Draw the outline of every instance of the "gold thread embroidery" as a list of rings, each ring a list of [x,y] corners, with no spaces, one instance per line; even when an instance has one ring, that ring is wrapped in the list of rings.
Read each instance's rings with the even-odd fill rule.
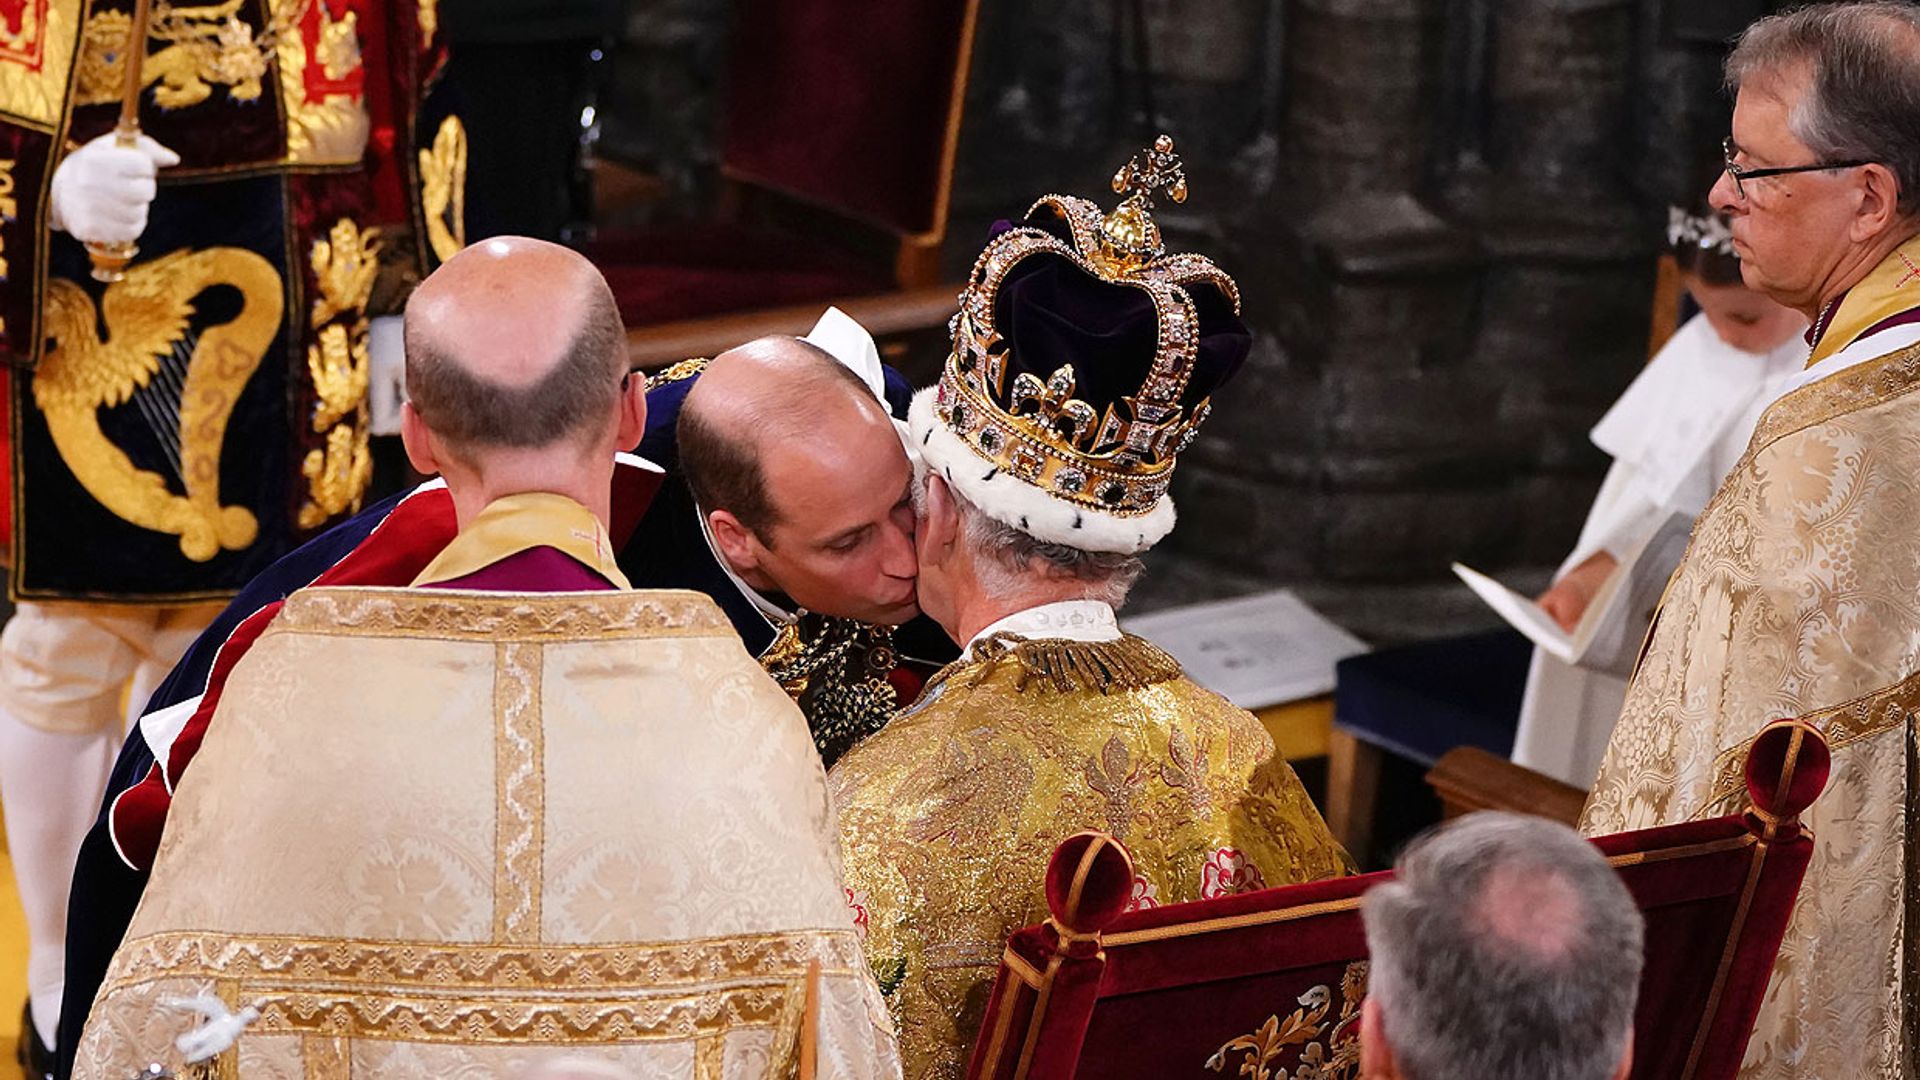
[[[17,199],[14,195],[15,187],[14,169],[16,161],[8,159],[0,159],[0,224],[18,219]],[[5,235],[4,231],[0,231],[0,282],[6,281],[9,276],[9,266],[6,258]],[[4,321],[0,319],[0,333],[4,333]]]
[[[323,445],[308,451],[300,469],[308,485],[308,496],[297,516],[301,529],[314,529],[336,516],[359,509],[372,473],[367,396],[369,376],[367,303],[377,276],[380,235],[378,228],[360,228],[349,218],[340,218],[325,237],[314,241],[309,261],[318,285],[309,322],[317,333],[308,348],[307,365],[316,398],[311,424],[313,432],[327,434]]]
[[[108,330],[105,341],[95,336],[95,303],[79,285],[56,279],[49,283],[46,308],[47,334],[52,343],[33,377],[33,392],[58,450],[80,484],[109,511],[138,526],[180,536],[181,551],[190,561],[208,561],[221,549],[240,550],[254,542],[258,522],[248,509],[220,504],[220,459],[227,423],[237,400],[280,328],[282,309],[281,277],[265,259],[245,249],[220,247],[197,252],[183,249],[131,268],[126,279],[107,288],[98,308]],[[171,493],[161,475],[138,467],[100,431],[98,409],[127,403],[158,375],[164,357],[182,350],[197,294],[216,285],[230,285],[242,293],[243,308],[231,321],[202,331],[186,363],[178,412],[178,464],[185,497]]]
[[[1327,1016],[1332,1007],[1332,990],[1325,984],[1313,986],[1298,996],[1298,1006],[1284,1022],[1274,1013],[1255,1032],[1228,1041],[1206,1061],[1206,1068],[1221,1073],[1241,1055],[1246,1055],[1234,1075],[1259,1080],[1351,1080],[1359,1074],[1358,1018],[1368,979],[1368,961],[1351,962],[1343,974],[1339,1018],[1329,1027]],[[1296,1071],[1273,1067],[1274,1062],[1288,1046],[1301,1046]]]
[[[381,247],[379,227],[360,228],[350,218],[337,219],[327,237],[314,240],[309,260],[317,281],[319,294],[314,301],[310,322],[315,329],[340,316],[355,318],[362,316],[378,274],[378,255]]]
[[[541,703],[542,645],[502,641],[495,648],[494,716],[496,727],[496,823],[493,927],[496,938],[510,942],[537,942],[541,935],[541,887],[543,868],[544,777]]]
[[[362,59],[360,51],[356,12],[349,10],[337,20],[326,18],[323,10],[319,38],[314,47],[314,56],[320,62],[323,73],[328,80],[337,81],[345,79],[362,65]]]
[[[813,930],[655,944],[573,945],[552,948],[263,936],[247,938],[184,930],[129,941],[116,955],[100,999],[150,984],[209,979],[234,987],[233,1000],[258,1007],[262,1015],[249,1032],[468,1044],[535,1040],[621,1042],[698,1038],[744,1027],[773,1028],[776,1051],[792,1055],[808,971],[817,964],[824,976],[850,979],[862,971],[859,938],[851,931]]]
[[[456,116],[448,116],[440,124],[431,147],[418,153],[422,190],[421,195],[428,239],[436,258],[443,261],[450,258],[465,246],[464,192],[467,166],[467,137],[461,121]]]
[[[142,86],[154,86],[153,103],[164,111],[190,107],[208,100],[215,85],[227,87],[227,98],[240,103],[259,100],[270,56],[274,55],[292,23],[304,10],[305,3],[291,12],[275,12],[259,34],[239,16],[246,0],[232,0],[200,7],[175,7],[162,1],[155,3],[149,38],[169,43],[159,51],[147,52],[149,42],[140,42]],[[128,39],[132,21],[126,12],[100,10],[87,19],[75,82],[75,100],[79,106],[118,103],[124,84],[127,60],[133,49]]]
[[[701,1038],[696,1044],[694,1055],[694,1080],[722,1080],[725,1044],[722,1036],[716,1034]]]
[[[1920,344],[1848,368],[1788,394],[1768,408],[1759,421],[1747,454],[1749,458],[1784,436],[1845,414],[1876,406],[1920,387]]]
[[[313,431],[319,433],[352,416],[367,393],[369,378],[369,361],[366,335],[353,336],[345,324],[333,323],[323,328],[308,351],[308,368],[317,399],[312,420]]]
[[[85,5],[77,0],[29,0],[12,5],[17,12],[18,30],[9,30],[7,20],[0,17],[0,114],[44,132],[53,132],[62,122],[67,95],[67,84]]]
[[[1105,694],[1143,688],[1180,677],[1183,672],[1177,660],[1146,640],[1130,635],[1106,642],[1079,642],[1060,639],[1027,639],[1015,634],[995,634],[975,644],[973,658],[955,662],[932,677],[923,693],[964,672],[972,672],[969,686],[979,686],[1001,663],[1010,661],[1019,668],[1015,691],[1066,694],[1081,689]]]
[[[285,110],[288,161],[297,164],[356,164],[364,157],[372,122],[361,94],[309,90],[307,73],[310,60],[319,64],[327,79],[340,80],[361,67],[355,13],[350,11],[335,20],[322,0],[269,0],[276,19],[291,5],[299,31],[280,34],[276,46],[281,94]]]
[[[235,935],[187,930],[156,933],[126,944],[116,955],[102,994],[159,977],[230,979],[247,986],[332,987],[345,990],[458,991],[509,985],[540,994],[591,987],[596,994],[627,985],[683,989],[711,980],[731,980],[759,973],[802,978],[809,963],[819,959],[828,975],[862,971],[858,933],[851,928],[748,934],[656,943],[510,945],[275,935]]]
[[[732,626],[711,599],[700,593],[679,590],[531,595],[449,595],[445,591],[352,587],[303,588],[290,596],[266,633],[293,632],[361,636],[399,636],[488,641],[514,640],[531,642],[588,637],[607,639],[730,634]]]
[[[309,487],[309,499],[302,506],[298,516],[299,526],[304,529],[315,529],[334,517],[358,510],[365,490],[371,478],[371,460],[367,429],[363,423],[338,425],[329,432],[324,447],[310,450],[302,464],[302,474]]]

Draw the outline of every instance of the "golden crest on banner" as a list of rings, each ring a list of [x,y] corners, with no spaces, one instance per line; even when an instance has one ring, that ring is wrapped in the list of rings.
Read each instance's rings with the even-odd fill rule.
[[[60,123],[68,78],[84,4],[79,0],[0,0],[0,116],[49,132]]]
[[[109,511],[137,526],[179,536],[183,556],[204,563],[222,550],[240,550],[253,543],[259,527],[253,512],[220,500],[221,453],[228,421],[240,394],[280,329],[283,306],[281,276],[265,258],[241,248],[217,247],[198,251],[182,249],[130,268],[124,280],[108,286],[98,303],[78,284],[58,278],[49,282],[44,322],[50,345],[33,375],[32,393],[64,462],[84,489]],[[185,494],[174,494],[162,474],[138,467],[100,428],[99,410],[132,403],[138,406],[177,473]],[[235,318],[192,335],[190,324],[197,295],[219,284],[239,290],[243,305]]]
[[[418,153],[422,190],[422,199],[427,235],[436,258],[444,262],[465,246],[464,210],[464,193],[467,164],[467,137],[461,122],[456,116],[447,116],[440,124],[431,147]]]
[[[316,397],[310,422],[313,433],[327,436],[323,445],[308,452],[300,469],[309,489],[297,517],[301,529],[316,528],[335,516],[358,510],[371,477],[367,393],[369,380],[368,323],[365,310],[378,273],[379,229],[358,227],[351,219],[340,218],[324,238],[315,240],[309,260],[318,285],[309,319],[315,335],[308,347],[307,366]]]
[[[293,164],[357,164],[362,160],[372,128],[361,82],[363,71],[357,13],[347,9],[336,15],[327,0],[268,0],[277,20],[284,11],[292,14],[289,32],[279,35],[276,45],[282,99],[287,114],[287,159]]]
[[[241,17],[248,0],[230,0],[205,6],[178,6],[155,0],[149,41],[164,43],[161,49],[145,52],[141,73],[143,86],[154,86],[153,103],[161,109],[187,108],[209,100],[215,86],[225,86],[227,98],[238,103],[258,101],[271,60],[283,39],[293,35],[294,26],[310,0],[271,12],[260,32]],[[124,11],[95,11],[87,20],[75,83],[75,100],[80,106],[119,102],[130,48],[131,15]]]

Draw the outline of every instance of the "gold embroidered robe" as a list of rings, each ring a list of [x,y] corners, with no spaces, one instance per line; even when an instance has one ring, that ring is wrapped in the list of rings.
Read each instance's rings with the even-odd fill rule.
[[[937,676],[913,707],[849,752],[830,773],[829,784],[841,822],[845,874],[857,925],[864,925],[868,955],[899,1026],[902,1058],[908,1080],[962,1076],[1006,938],[1012,930],[1046,919],[1042,874],[1057,843],[1084,829],[1104,830],[1127,845],[1136,866],[1134,906],[1154,906],[1344,874],[1350,861],[1257,719],[1187,679],[1171,657],[1140,638],[1095,644],[991,638]]]
[[[1830,787],[1803,817],[1819,840],[1749,1048],[1743,1077],[1887,1078],[1913,1076],[1920,984],[1910,915],[1920,903],[1913,867],[1919,857],[1913,711],[1920,703],[1920,392],[1920,345],[1848,367],[1786,395],[1765,412],[1745,454],[1696,523],[1685,558],[1668,588],[1583,819],[1584,832],[1601,834],[1738,812],[1745,798],[1740,764],[1749,741],[1771,720],[1797,716],[1823,731],[1834,751]]]
[[[797,1060],[811,968],[818,964],[817,1020],[820,1077],[897,1077],[893,1035],[845,907],[824,774],[798,709],[749,657],[719,610],[702,595],[671,591],[528,594],[313,587],[297,592],[233,672],[192,770],[182,775],[152,877],[90,1014],[74,1074],[82,1080],[124,1080],[155,1059],[179,1068],[170,1045],[195,1019],[159,1006],[164,998],[209,992],[260,1017],[214,1065],[218,1077],[382,1077],[517,1076],[534,1060],[563,1053],[613,1062],[637,1076],[710,1079],[788,1076]]]

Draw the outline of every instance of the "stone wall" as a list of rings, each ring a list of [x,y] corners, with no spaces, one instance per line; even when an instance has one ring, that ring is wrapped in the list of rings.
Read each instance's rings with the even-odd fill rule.
[[[1184,522],[1169,546],[1183,560],[1232,570],[1237,580],[1368,582],[1435,580],[1456,557],[1495,567],[1552,565],[1568,550],[1606,464],[1585,433],[1644,361],[1654,256],[1665,203],[1682,198],[1713,162],[1727,115],[1718,87],[1719,41],[1759,11],[1760,3],[1618,0],[983,0],[945,261],[957,279],[995,218],[1014,216],[1046,189],[1101,196],[1114,168],[1161,129],[1176,135],[1194,194],[1159,217],[1172,245],[1209,253],[1239,279],[1257,347],[1180,471],[1176,490]],[[711,183],[713,96],[724,84],[726,9],[685,0],[636,6],[607,107],[606,153],[644,163],[671,182],[673,206],[698,205]]]

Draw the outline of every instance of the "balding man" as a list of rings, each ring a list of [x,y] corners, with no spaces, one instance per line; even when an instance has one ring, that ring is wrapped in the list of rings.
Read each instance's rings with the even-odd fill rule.
[[[122,748],[100,817],[80,848],[67,928],[67,973],[57,1073],[67,1075],[77,1038],[110,959],[145,888],[179,777],[186,772],[215,713],[224,679],[277,615],[288,594],[308,585],[430,586],[524,591],[607,590],[627,583],[610,554],[608,490],[618,467],[628,499],[645,505],[659,474],[615,464],[615,452],[632,447],[645,423],[645,394],[626,374],[624,332],[607,287],[591,264],[564,247],[522,238],[497,238],[461,252],[433,274],[411,297],[406,317],[411,403],[403,414],[405,444],[417,467],[443,476],[402,498],[382,503],[282,559],[245,589],[186,654]]]
[[[669,480],[621,560],[638,585],[695,587],[717,599],[749,647],[801,703],[826,765],[880,727],[934,669],[954,655],[953,646],[930,620],[917,617],[908,460],[887,401],[890,389],[905,404],[904,385],[889,387],[875,355],[860,372],[806,338],[764,337],[721,354],[692,375],[678,407],[672,452],[642,447],[686,481]],[[856,363],[872,346],[852,321],[831,311],[808,337],[829,343]]]
[[[878,1078],[897,1071],[891,1033],[845,904],[823,771],[799,709],[747,654],[717,606],[698,593],[630,589],[609,538],[616,453],[636,443],[645,427],[645,392],[625,371],[624,334],[603,280],[578,254],[535,240],[488,240],[453,257],[417,290],[406,312],[410,401],[402,433],[414,464],[441,473],[455,531],[400,589],[304,587],[235,633],[192,715],[156,774],[173,801],[144,892],[76,1044],[75,1077],[115,1080],[159,1059],[188,1019],[169,1019],[164,1002],[220,988],[262,1017],[229,1054],[250,1072],[310,1071],[317,1051],[347,1073],[430,1076],[517,1071],[527,1054],[563,1047],[646,1076],[695,1070],[772,1076],[793,1071],[809,1036],[831,1075]],[[114,809],[114,840],[135,858],[162,793],[143,783]]]
[[[623,327],[611,292],[593,265],[569,249],[525,237],[484,241],[449,260],[412,296],[405,313],[408,400],[402,410],[402,437],[410,461],[422,474],[440,474],[452,499],[459,535],[413,582],[417,585],[555,591],[626,586],[608,535],[616,454],[634,447],[645,430],[646,404],[643,384],[628,375]]]
[[[1626,888],[1600,853],[1564,825],[1533,817],[1482,811],[1448,824],[1412,844],[1397,862],[1395,878],[1366,892],[1361,905],[1372,969],[1361,1029],[1362,1080],[1519,1080],[1623,1080],[1632,1062],[1632,1024],[1643,958],[1644,920]]]
[[[453,540],[459,527],[485,510],[499,478],[537,472],[549,489],[599,513],[618,554],[616,570],[638,588],[702,591],[720,605],[744,643],[801,702],[823,753],[870,730],[895,698],[896,656],[884,630],[853,622],[860,638],[847,642],[834,598],[806,594],[825,614],[786,612],[731,572],[704,535],[688,486],[675,477],[682,464],[675,437],[679,410],[709,364],[689,361],[655,377],[645,392],[643,458],[622,455],[610,465],[562,439],[542,448],[498,446],[489,453],[491,481],[481,482],[459,442],[481,414],[489,430],[539,435],[558,411],[545,397],[568,386],[528,381],[527,350],[580,356],[588,323],[562,323],[555,315],[591,315],[593,293],[570,276],[571,254],[535,242],[502,237],[471,250],[412,301],[408,338],[415,461],[444,476],[371,508],[281,560],[247,586],[190,649],[147,706],[146,718],[121,749],[102,815],[81,848],[68,936],[68,991],[61,1031],[70,1046],[140,896],[168,805],[168,775],[183,770],[198,743],[181,718],[199,715],[220,681],[289,593],[312,584],[406,585],[414,582]],[[863,387],[867,398],[904,411],[908,388],[895,371],[882,368],[865,331],[835,311],[808,335],[864,369],[870,382],[847,375],[845,365],[809,367],[808,376]],[[584,573],[553,549],[523,553],[463,585],[539,589],[540,574]],[[473,379],[447,381],[447,356],[463,361],[506,365],[489,369],[496,384],[516,375],[522,385],[486,389],[484,414],[473,413]],[[873,441],[874,458],[838,462],[841,488],[861,488],[864,468],[906,467],[898,439]],[[901,637],[931,639],[909,649],[935,661],[953,653],[938,628],[915,619]],[[441,335],[441,302],[459,306],[483,328],[449,344]],[[623,364],[587,389],[615,390],[627,377]],[[513,282],[515,265],[541,262],[539,276]],[[812,649],[797,645],[803,625],[816,632]],[[440,288],[456,268],[465,284],[457,290]],[[779,339],[773,350],[809,349],[793,339]],[[530,469],[535,454],[549,455],[551,468]],[[597,493],[611,472],[611,505]],[[604,453],[631,445],[626,430]],[[595,477],[584,488],[556,477]],[[809,513],[806,495],[793,504]]]
[[[1819,838],[1747,1056],[1747,1077],[1895,1077],[1920,1070],[1920,959],[1914,922],[1920,860],[1913,719],[1920,704],[1920,326],[1920,7],[1905,3],[1820,4],[1757,22],[1742,36],[1726,67],[1737,96],[1724,173],[1712,193],[1716,208],[1727,214],[1745,282],[1810,320],[1808,364],[1762,415],[1748,447],[1695,525],[1687,554],[1667,590],[1581,823],[1593,835],[1739,812],[1743,800],[1737,767],[1749,742],[1767,723],[1792,716],[1821,730],[1835,750],[1832,788],[1807,814]]]

